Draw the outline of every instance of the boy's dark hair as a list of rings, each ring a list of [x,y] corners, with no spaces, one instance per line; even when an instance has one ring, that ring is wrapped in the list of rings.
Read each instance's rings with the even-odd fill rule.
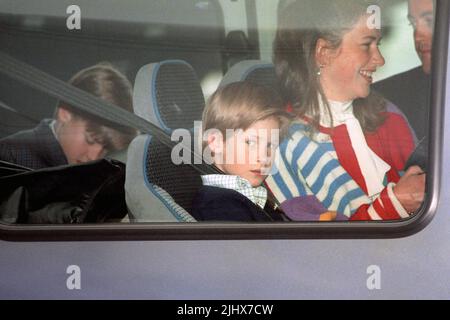
[[[132,98],[132,86],[129,80],[109,63],[99,63],[99,64],[83,69],[76,73],[68,82],[72,85],[97,97],[133,113]],[[74,116],[82,119],[87,122],[87,131],[92,134],[96,142],[101,144],[107,149],[112,151],[122,149],[127,146],[136,135],[137,131],[133,128],[115,125],[105,120],[74,108],[65,102],[59,101],[56,110],[62,107],[70,111]]]

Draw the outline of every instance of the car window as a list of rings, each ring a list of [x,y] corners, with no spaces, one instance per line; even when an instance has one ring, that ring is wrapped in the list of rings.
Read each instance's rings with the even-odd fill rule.
[[[405,223],[413,223],[428,215],[429,199],[432,194],[430,169],[438,161],[429,143],[438,138],[429,134],[433,119],[432,91],[431,80],[434,75],[432,51],[443,43],[433,41],[433,32],[440,27],[433,0],[394,1],[370,4],[365,1],[351,0],[329,4],[325,1],[297,0],[264,1],[188,0],[152,1],[136,0],[125,2],[107,0],[70,2],[47,0],[38,4],[16,0],[0,3],[0,42],[5,61],[25,64],[16,73],[30,72],[27,82],[7,72],[0,72],[0,183],[2,187],[0,202],[0,218],[5,226],[24,225],[34,232],[42,225],[51,225],[51,229],[72,226],[82,234],[86,223],[99,226],[99,232],[123,234],[138,227],[142,236],[183,238],[190,233],[194,238],[211,237],[214,226],[220,230],[217,238],[226,234],[236,237],[266,234],[271,226],[284,237],[315,236],[310,225],[349,235],[356,229],[363,236],[390,234],[385,228],[386,223]],[[48,75],[49,87],[62,81],[60,95],[51,94],[26,66]]]

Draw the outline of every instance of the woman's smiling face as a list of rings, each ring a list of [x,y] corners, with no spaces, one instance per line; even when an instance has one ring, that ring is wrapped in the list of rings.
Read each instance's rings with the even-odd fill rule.
[[[329,55],[321,70],[320,81],[326,97],[330,100],[339,101],[349,101],[354,99],[367,97],[370,92],[370,86],[373,80],[372,75],[378,68],[384,65],[385,61],[379,50],[378,46],[381,38],[381,30],[368,27],[367,22],[368,16],[363,16],[355,25],[351,30],[344,34],[341,44],[338,48],[329,50]]]

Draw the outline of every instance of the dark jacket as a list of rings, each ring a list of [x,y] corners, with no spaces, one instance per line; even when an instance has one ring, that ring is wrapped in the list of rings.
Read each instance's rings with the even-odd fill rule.
[[[68,163],[66,158],[60,145],[49,126],[51,119],[44,119],[34,128],[29,130],[21,131],[13,135],[7,137],[0,140],[0,160],[17,164],[28,168],[35,169],[65,165]]]
[[[428,127],[428,117],[430,94],[430,77],[423,72],[422,67],[418,67],[411,70],[398,74],[374,84],[373,87],[376,91],[380,93],[386,98],[398,106],[408,119],[419,140],[427,135]]]
[[[232,221],[241,222],[256,221],[260,222],[277,221],[283,221],[283,214],[279,211],[274,210],[270,205],[266,204],[264,211],[252,202],[246,197],[238,192],[233,190],[223,188],[208,186],[202,186],[199,190],[193,202],[193,207],[192,214],[195,219],[199,221],[209,220],[220,221]]]

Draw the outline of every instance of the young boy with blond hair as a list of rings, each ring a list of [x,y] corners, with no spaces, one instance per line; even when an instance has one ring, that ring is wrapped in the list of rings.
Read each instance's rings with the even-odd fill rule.
[[[234,221],[272,221],[283,220],[283,214],[275,209],[267,200],[267,190],[262,184],[270,172],[275,151],[284,135],[288,122],[288,116],[283,110],[283,102],[277,94],[268,88],[247,82],[235,82],[217,90],[209,100],[203,114],[203,135],[205,151],[210,152],[213,164],[225,174],[207,175],[202,176],[203,185],[198,192],[193,203],[193,215],[197,220]]]

